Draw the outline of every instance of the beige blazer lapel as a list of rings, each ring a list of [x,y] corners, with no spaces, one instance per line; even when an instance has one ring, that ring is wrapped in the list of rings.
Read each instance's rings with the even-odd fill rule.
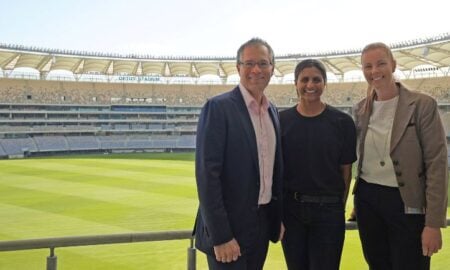
[[[391,139],[390,146],[390,153],[392,153],[395,148],[406,130],[407,127],[410,122],[411,118],[414,113],[416,106],[413,98],[408,92],[403,89],[403,86],[400,86],[399,95],[399,99],[396,112],[394,118],[392,129]],[[410,124],[416,124],[415,122]]]

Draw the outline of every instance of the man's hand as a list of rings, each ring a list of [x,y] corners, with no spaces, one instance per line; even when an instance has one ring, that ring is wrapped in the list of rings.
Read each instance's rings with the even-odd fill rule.
[[[217,262],[218,261],[224,263],[229,263],[237,260],[240,255],[241,257],[240,247],[236,240],[234,238],[228,242],[225,243],[217,246],[214,246],[214,250]]]
[[[440,228],[434,228],[426,226],[425,226],[421,236],[422,242],[422,247],[423,255],[431,257],[433,254],[438,252],[438,250],[442,248],[442,237]]]

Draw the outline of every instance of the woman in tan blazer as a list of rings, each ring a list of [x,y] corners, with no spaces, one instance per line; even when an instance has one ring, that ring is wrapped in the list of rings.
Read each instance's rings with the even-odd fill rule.
[[[365,258],[371,270],[408,269],[430,269],[430,257],[442,247],[441,228],[446,226],[448,172],[447,165],[447,149],[445,133],[439,115],[436,101],[429,96],[411,91],[395,80],[393,74],[396,68],[396,62],[389,47],[382,43],[371,43],[363,49],[361,59],[364,76],[369,85],[367,97],[355,106],[354,111],[358,140],[358,151],[359,157],[355,190],[355,205],[360,237]]]

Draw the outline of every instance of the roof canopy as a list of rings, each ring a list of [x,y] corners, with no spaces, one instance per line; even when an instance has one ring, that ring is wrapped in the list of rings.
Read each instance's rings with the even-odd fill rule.
[[[216,75],[223,79],[237,73],[236,66],[236,60],[232,57],[157,57],[138,55],[122,55],[116,54],[70,51],[58,49],[54,50],[14,45],[0,44],[0,68],[5,71],[23,67],[37,69],[42,75],[54,70],[63,70],[79,74],[128,75],[147,75],[167,77],[192,77],[196,78],[206,75]],[[397,68],[401,71],[411,70],[420,65],[431,65],[437,68],[450,67],[450,34],[445,34],[437,37],[403,42],[396,44],[390,44],[397,62]],[[293,72],[297,62],[307,58],[315,58],[321,60],[325,65],[328,71],[341,78],[347,71],[360,70],[360,59],[361,49],[344,51],[310,54],[292,54],[276,56],[275,76],[282,77]]]

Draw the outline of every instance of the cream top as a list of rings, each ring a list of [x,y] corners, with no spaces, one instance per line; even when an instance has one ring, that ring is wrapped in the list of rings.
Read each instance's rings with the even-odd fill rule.
[[[362,168],[361,177],[368,182],[385,186],[398,187],[394,167],[390,155],[390,146],[392,126],[398,102],[398,96],[397,96],[389,100],[383,101],[374,101],[372,113],[370,117],[368,128],[364,144],[364,158],[362,164]]]

